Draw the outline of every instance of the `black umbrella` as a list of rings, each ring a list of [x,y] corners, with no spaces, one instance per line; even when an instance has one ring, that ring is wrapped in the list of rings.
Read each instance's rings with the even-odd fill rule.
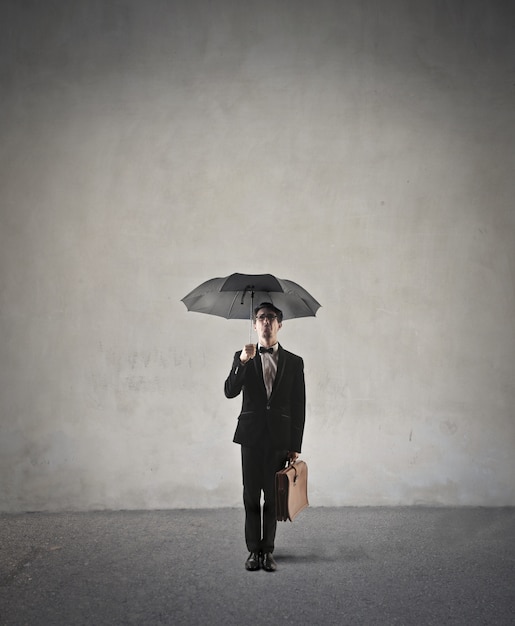
[[[277,278],[270,274],[260,274],[256,275],[235,273],[227,277],[210,279],[197,287],[181,300],[189,311],[199,312],[223,317],[227,319],[252,319],[254,306],[264,302],[270,302],[283,312],[283,319],[290,319],[303,317],[314,316],[321,305],[303,288],[293,281]]]

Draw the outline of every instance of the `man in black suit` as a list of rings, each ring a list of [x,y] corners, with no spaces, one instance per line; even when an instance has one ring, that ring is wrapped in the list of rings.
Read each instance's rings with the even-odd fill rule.
[[[283,349],[277,341],[277,334],[282,326],[282,311],[270,303],[262,303],[254,309],[254,327],[258,336],[258,344],[246,344],[242,350],[235,353],[231,370],[225,384],[224,390],[227,398],[235,398],[243,391],[242,407],[233,441],[241,445],[243,484],[243,498],[245,510],[245,540],[250,553],[245,563],[246,570],[258,570],[261,566],[267,571],[275,571],[277,567],[273,555],[276,530],[275,473],[284,467],[287,459],[294,461],[301,450],[305,419],[305,392],[304,367],[302,358]],[[261,491],[264,495],[263,518],[261,521]]]

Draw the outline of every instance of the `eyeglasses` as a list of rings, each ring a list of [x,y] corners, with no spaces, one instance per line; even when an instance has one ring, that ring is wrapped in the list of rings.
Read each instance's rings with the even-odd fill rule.
[[[266,320],[272,322],[278,318],[278,316],[273,314],[261,314],[256,317],[257,320],[262,322]]]

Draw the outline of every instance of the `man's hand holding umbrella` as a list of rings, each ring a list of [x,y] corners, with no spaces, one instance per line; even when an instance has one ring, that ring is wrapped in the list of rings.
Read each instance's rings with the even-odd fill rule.
[[[240,355],[240,360],[243,365],[256,356],[256,346],[253,342],[252,344],[248,343],[250,344],[245,344],[242,351]]]

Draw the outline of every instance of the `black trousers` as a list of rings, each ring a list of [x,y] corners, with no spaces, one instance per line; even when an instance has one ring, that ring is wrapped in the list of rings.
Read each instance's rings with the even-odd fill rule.
[[[249,447],[241,446],[243,483],[243,499],[245,511],[245,538],[247,547],[250,552],[273,552],[276,532],[275,477],[276,472],[285,467],[287,450],[276,450],[264,444],[258,447]],[[264,494],[263,508],[261,516],[261,493]]]

